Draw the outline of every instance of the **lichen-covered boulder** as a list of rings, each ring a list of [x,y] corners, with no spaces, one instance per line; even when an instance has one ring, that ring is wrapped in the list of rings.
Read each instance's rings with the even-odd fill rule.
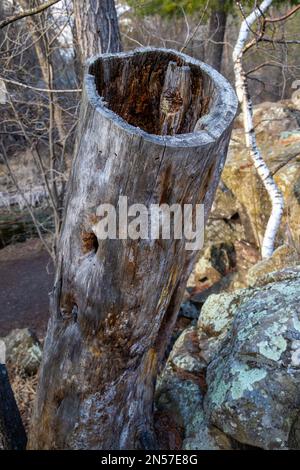
[[[188,288],[196,292],[201,292],[222,281],[224,277],[228,278],[229,283],[225,282],[226,286],[232,282],[233,278],[232,274],[235,272],[241,258],[241,251],[239,245],[241,241],[246,239],[247,227],[243,223],[247,224],[247,218],[243,216],[244,212],[232,192],[222,183],[221,183],[218,189],[211,214],[208,221],[205,232],[205,247],[201,251],[198,260],[188,281]]]
[[[241,295],[246,295],[246,291],[241,290],[234,293],[228,293],[214,294],[209,297],[202,308],[198,323],[198,339],[201,352],[201,356],[204,360],[207,366],[218,354],[218,352],[227,336],[230,330],[237,306],[239,305]]]
[[[206,334],[207,346],[206,359],[208,363],[206,378],[208,388],[204,401],[205,416],[208,421],[226,434],[241,443],[266,449],[277,449],[300,448],[300,393],[300,269],[292,269],[270,274],[260,280],[256,287],[239,291],[235,294],[224,294],[207,302],[199,320],[199,336],[203,348]]]
[[[33,375],[37,373],[42,357],[42,347],[35,334],[30,329],[26,328],[24,329],[16,329],[11,331],[6,337],[2,338],[6,348],[5,354],[6,356],[6,362],[9,366],[18,370],[20,374]]]
[[[171,353],[163,372],[159,378],[157,383],[155,404],[157,417],[163,416],[163,419],[169,418],[169,422],[173,421],[175,430],[181,429],[181,443],[180,447],[184,449],[208,449],[212,450],[223,449],[231,449],[231,440],[215,427],[208,424],[203,411],[203,400],[206,385],[204,373],[205,363],[199,354],[197,332],[195,327],[190,327],[183,332],[176,342]],[[172,429],[170,426],[166,433],[171,433]]]
[[[267,258],[257,263],[249,269],[247,276],[247,284],[250,286],[254,286],[259,279],[272,272],[276,272],[284,269],[288,267],[292,267],[296,266],[300,264],[300,252],[296,247],[292,245],[284,244],[276,249],[270,258]]]

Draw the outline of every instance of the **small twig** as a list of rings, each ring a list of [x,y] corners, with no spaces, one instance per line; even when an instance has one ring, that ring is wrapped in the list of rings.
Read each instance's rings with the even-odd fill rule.
[[[187,42],[190,35],[190,28],[189,23],[184,9],[181,5],[180,7],[181,9],[183,14],[186,25],[187,30],[186,35],[185,43]]]
[[[41,173],[44,180],[45,185],[49,195],[51,203],[52,203],[53,210],[57,217],[59,217],[56,201],[55,202],[54,196],[51,190],[47,176],[42,159],[38,150],[37,144],[32,152],[33,157],[37,156],[37,161],[40,167]]]
[[[145,47],[145,45],[141,43],[137,40],[127,35],[126,33],[122,32],[122,36],[123,36],[131,41],[135,43],[141,47]]]
[[[291,155],[287,156],[285,154],[285,160],[281,163],[271,172],[273,177],[278,171],[279,171],[287,165],[293,160],[298,157],[299,153],[299,147],[298,149],[294,151]]]

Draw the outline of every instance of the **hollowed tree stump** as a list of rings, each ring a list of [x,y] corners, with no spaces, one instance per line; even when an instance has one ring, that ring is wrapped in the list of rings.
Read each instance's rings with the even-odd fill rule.
[[[226,155],[232,123],[237,107],[236,97],[227,81],[209,66],[176,51],[147,48],[128,53],[104,54],[90,61],[85,79],[77,148],[69,185],[65,218],[59,248],[59,258],[43,361],[30,438],[30,448],[41,449],[124,449],[155,448],[156,444],[152,420],[153,394],[158,366],[169,340],[188,278],[198,253],[185,250],[185,240],[97,240],[94,228],[97,221],[97,207],[104,202],[117,206],[119,195],[128,196],[128,204],[189,204],[205,203],[206,217],[210,210]]]

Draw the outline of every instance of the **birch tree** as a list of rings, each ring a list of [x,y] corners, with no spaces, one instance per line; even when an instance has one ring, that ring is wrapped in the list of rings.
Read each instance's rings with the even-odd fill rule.
[[[245,134],[245,142],[256,169],[262,181],[271,201],[272,207],[271,214],[268,221],[262,244],[261,253],[263,258],[267,258],[271,256],[274,250],[275,239],[281,222],[284,204],[283,197],[273,178],[270,170],[266,164],[257,145],[256,136],[253,121],[253,106],[248,87],[247,78],[243,66],[243,54],[250,46],[247,41],[253,25],[261,18],[272,3],[272,0],[265,0],[257,7],[245,18],[241,25],[237,41],[233,51],[233,58],[235,77],[235,83],[237,95],[242,109]],[[240,2],[236,2],[241,7]]]

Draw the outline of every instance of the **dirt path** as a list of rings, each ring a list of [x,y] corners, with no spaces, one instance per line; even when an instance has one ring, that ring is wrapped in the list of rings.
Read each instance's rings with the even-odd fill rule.
[[[6,335],[11,329],[28,327],[32,329],[37,333],[39,337],[43,337],[46,330],[48,318],[48,309],[49,299],[48,294],[52,288],[53,270],[48,254],[43,250],[38,240],[29,240],[27,242],[9,246],[0,251],[0,337]]]

